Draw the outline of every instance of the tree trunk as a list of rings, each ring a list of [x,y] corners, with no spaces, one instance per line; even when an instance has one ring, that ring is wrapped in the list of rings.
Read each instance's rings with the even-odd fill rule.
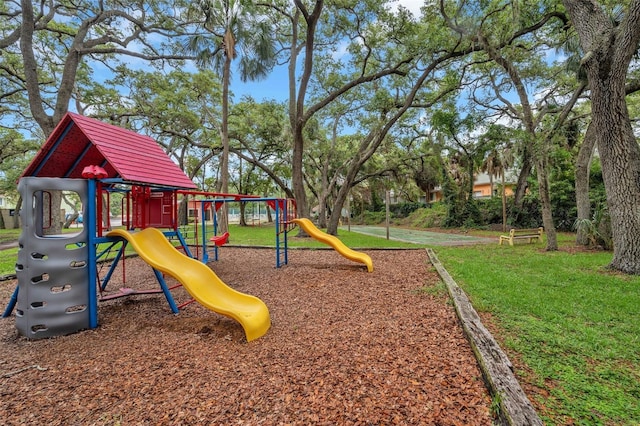
[[[302,123],[296,126],[294,134],[294,140],[292,164],[292,183],[294,195],[295,195],[298,217],[308,218],[310,211],[307,200],[305,184],[304,185],[303,162],[304,143],[303,134],[303,128]]]
[[[240,205],[240,210],[239,225],[242,226],[247,226],[246,218],[245,216],[246,208],[246,204],[245,202],[241,202]]]
[[[338,192],[329,220],[327,229],[327,233],[334,235],[336,234],[343,205],[353,185],[356,176],[361,167],[366,163],[376,151],[382,143],[390,130],[409,108],[415,98],[418,91],[432,71],[430,66],[415,81],[412,90],[407,96],[402,107],[397,110],[390,119],[378,126],[374,127],[360,143],[358,150],[352,158],[351,162],[347,165],[344,180]]]
[[[329,180],[328,182],[329,157],[324,162],[321,171],[321,186],[320,191],[317,197],[318,205],[318,227],[323,228],[327,228],[327,199],[330,191]]]
[[[542,210],[542,219],[547,241],[546,250],[549,251],[554,251],[558,250],[557,237],[555,226],[553,222],[552,210],[550,197],[547,158],[547,153],[541,153],[536,164],[539,189],[539,194]]]
[[[317,223],[319,228],[326,228],[327,226],[327,215],[326,198],[322,197],[318,197],[318,216]]]
[[[494,184],[493,173],[488,173],[489,177],[490,185],[490,198],[494,198]]]
[[[63,229],[69,229],[72,223],[78,219],[79,215],[79,214],[77,211],[71,214],[66,217],[62,226]]]
[[[20,211],[22,207],[23,201],[22,197],[20,194],[16,203],[15,212],[13,218],[13,228],[15,229],[20,228]]]
[[[38,74],[38,62],[34,53],[33,44],[33,38],[36,24],[33,7],[33,2],[28,0],[21,0],[22,20],[20,42],[20,50],[22,55],[25,77],[25,87],[28,94],[29,108],[33,117],[47,137],[54,130],[55,126],[62,116],[57,107],[54,113],[55,116],[49,116],[45,110],[43,101],[40,92],[40,77]],[[65,109],[62,113],[66,112],[66,108],[71,95],[71,91],[60,91],[57,95],[56,107],[63,104],[66,101]],[[70,52],[66,60],[73,65],[77,55]],[[71,79],[72,86],[75,79],[75,73],[72,75],[67,75],[67,79]],[[68,88],[68,83],[64,85]]]
[[[295,88],[297,84],[295,70],[298,65],[297,56],[297,28],[293,38],[294,42],[291,59],[289,64],[290,120],[293,132],[292,173],[292,181],[293,191],[296,199],[297,213],[298,217],[308,218],[310,211],[308,204],[304,180],[303,165],[304,144],[303,129],[310,116],[305,115],[305,102],[307,89],[313,72],[313,59],[316,29],[324,4],[324,0],[316,0],[313,10],[310,14],[301,0],[294,0],[296,7],[295,24],[301,12],[306,22],[306,36],[304,42],[304,49],[305,53],[297,95]],[[307,234],[300,232],[301,237]]]
[[[624,95],[616,97],[617,95],[597,97],[592,95],[594,121],[598,140],[598,148],[601,158],[603,175],[607,196],[607,200],[611,221],[614,246],[614,256],[610,266],[615,269],[634,274],[640,274],[640,151],[629,120]]]
[[[267,218],[267,224],[268,222],[270,224],[274,222],[273,213],[272,215],[271,209],[269,206],[265,205],[266,212]],[[283,214],[285,212],[280,212],[280,214]]]
[[[332,129],[331,142],[330,148],[326,155],[326,157],[322,163],[321,174],[321,187],[318,199],[319,210],[318,223],[319,227],[323,228],[327,228],[327,199],[334,188],[334,182],[336,181],[329,182],[329,165],[334,155],[338,137],[338,126],[342,114],[339,114],[334,117]]]
[[[575,179],[575,188],[577,212],[577,220],[591,220],[591,207],[589,193],[589,181],[590,165],[596,141],[596,136],[594,132],[594,126],[590,123],[585,134],[584,139],[580,148],[576,162]],[[587,246],[589,243],[589,238],[583,227],[578,227],[576,237],[576,244]]]
[[[327,233],[333,235],[337,235],[337,232],[341,215],[342,209],[347,199],[350,189],[349,185],[351,181],[347,179],[344,185],[341,186],[336,197],[333,209],[329,218],[329,221],[327,225]]]
[[[229,112],[229,89],[232,57],[228,54],[225,57],[223,73],[222,117],[221,130],[222,148],[222,155],[220,165],[220,192],[225,193],[229,193],[229,132],[228,128]],[[221,234],[228,231],[228,208],[227,203],[223,203],[217,212],[218,217],[217,220],[218,227],[217,232]]]
[[[505,172],[503,168],[502,170],[501,176],[502,184],[502,207],[503,225],[503,229],[502,227],[503,232],[507,232],[507,214],[506,191],[505,176]]]
[[[578,34],[583,49],[586,53],[581,61],[587,74],[591,91],[592,119],[600,156],[609,212],[611,220],[614,254],[610,268],[627,273],[640,275],[640,148],[634,135],[627,108],[625,83],[630,62],[636,52],[640,38],[640,0],[632,0],[622,15],[623,19],[615,24],[597,3],[580,0],[563,0]]]
[[[522,209],[524,198],[528,184],[527,182],[532,170],[532,162],[530,148],[525,146],[525,150],[523,154],[522,167],[517,181],[516,188],[514,196],[514,207],[517,212]]]
[[[43,195],[42,199],[43,205],[43,235],[57,235],[62,233],[62,218],[60,214],[60,209],[62,198],[62,192],[58,190],[52,190],[48,191],[43,191]]]
[[[181,225],[188,225],[188,198],[187,196],[183,196],[179,203],[178,210],[178,224]]]
[[[474,192],[474,177],[475,165],[473,159],[470,155],[467,155],[468,169],[467,168],[469,182],[468,185],[468,195],[467,200],[469,201],[473,200]]]

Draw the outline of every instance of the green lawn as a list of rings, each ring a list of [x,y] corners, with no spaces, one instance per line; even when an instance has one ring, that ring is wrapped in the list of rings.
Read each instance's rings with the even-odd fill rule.
[[[18,229],[1,229],[0,232],[0,244],[8,243],[10,242],[17,241],[18,238],[22,230]]]
[[[549,393],[547,397],[534,397],[545,409],[539,412],[546,424],[553,425],[575,424],[590,425],[640,425],[640,278],[612,273],[603,268],[611,259],[611,253],[602,252],[570,253],[566,251],[544,252],[542,244],[503,246],[491,246],[435,248],[438,258],[469,296],[477,310],[490,313],[502,332],[497,337],[511,356],[526,364],[530,370],[523,378]],[[566,240],[564,245],[569,247],[573,244]]]
[[[275,247],[276,241],[275,227],[271,224],[264,224],[260,226],[242,226],[231,224],[229,227],[229,244],[235,245],[252,246],[266,246]],[[338,233],[338,237],[346,246],[354,248],[418,248],[422,245],[383,239],[340,229]],[[288,243],[289,247],[307,247],[312,248],[327,247],[327,245],[308,237],[298,237],[298,227],[288,233]],[[197,240],[193,228],[189,228],[181,231],[190,245],[197,241],[197,245],[201,244],[202,237],[200,228],[198,228]],[[210,237],[213,235],[211,226],[207,231],[207,236]]]
[[[517,365],[525,365],[517,371],[521,380],[534,384],[541,391],[531,396],[540,408],[539,413],[547,425],[579,424],[584,425],[640,425],[640,277],[613,273],[603,268],[610,262],[612,254],[604,252],[575,252],[572,235],[560,234],[561,251],[545,253],[543,244],[520,244],[513,247],[488,244],[473,246],[434,247],[439,259],[468,295],[478,311],[489,313],[499,331],[496,337]],[[230,244],[265,246],[275,246],[274,226],[241,227],[232,225],[230,229]],[[398,247],[421,247],[414,245],[341,230],[338,237],[348,246],[356,248]],[[0,251],[0,274],[13,273],[17,249]],[[293,232],[288,240],[291,247],[326,247],[312,239],[295,237]],[[192,231],[186,233],[188,238],[195,238]]]

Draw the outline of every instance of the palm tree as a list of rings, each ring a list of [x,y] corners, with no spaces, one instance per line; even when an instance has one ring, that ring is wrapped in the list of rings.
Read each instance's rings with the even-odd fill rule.
[[[499,154],[494,147],[488,154],[484,159],[480,167],[480,171],[487,174],[489,176],[490,188],[490,197],[493,198],[494,194],[494,176],[499,176],[502,170],[502,165],[500,161]]]
[[[493,197],[494,187],[493,176],[500,176],[502,186],[501,190],[503,223],[502,224],[502,230],[506,232],[507,224],[506,191],[505,173],[511,164],[511,151],[509,147],[503,147],[503,151],[498,151],[497,147],[494,147],[481,165],[481,170],[489,175],[491,188],[491,197]]]
[[[229,131],[228,127],[229,105],[229,90],[231,79],[231,64],[236,58],[241,57],[238,68],[242,82],[258,80],[266,77],[273,67],[276,58],[271,29],[267,22],[251,9],[252,2],[238,0],[197,0],[193,6],[193,12],[202,14],[204,18],[202,23],[205,33],[193,36],[189,41],[187,48],[198,56],[198,66],[209,66],[222,74],[222,114],[220,132],[222,147],[222,157],[220,163],[220,179],[217,186],[218,192],[229,193]],[[228,230],[227,209],[224,205],[220,210],[220,233]]]
[[[425,194],[425,203],[430,205],[431,198],[431,194],[434,188],[439,184],[441,179],[442,161],[440,157],[433,154],[434,155],[422,156],[420,158],[420,167],[414,171],[414,180],[416,184]]]
[[[481,165],[481,170],[489,174],[491,181],[491,192],[493,197],[493,176],[500,176],[502,185],[501,192],[502,201],[503,231],[506,231],[507,224],[506,193],[505,173],[513,167],[515,161],[514,154],[514,149],[513,134],[512,130],[504,126],[496,124],[491,124],[482,138],[486,144],[491,147],[488,154]]]

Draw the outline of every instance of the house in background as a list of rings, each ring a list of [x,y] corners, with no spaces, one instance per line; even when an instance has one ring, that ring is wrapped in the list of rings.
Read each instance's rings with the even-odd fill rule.
[[[495,176],[491,177],[486,173],[480,173],[475,176],[473,191],[473,198],[478,199],[490,198],[493,196],[501,197],[501,192],[502,178]],[[505,175],[505,193],[507,197],[514,195],[514,190],[516,185],[517,177],[514,173],[507,172]],[[430,202],[437,202],[443,199],[442,188],[438,185],[430,194]]]
[[[12,198],[7,196],[3,194],[0,194],[0,214],[2,214],[2,218],[4,223],[4,229],[12,229],[22,227],[18,221],[18,226],[14,226],[14,218],[17,213],[15,203]],[[71,206],[63,199],[61,203],[61,217],[65,218],[66,214],[74,211],[73,207]],[[80,209],[81,212],[81,206]]]
[[[15,202],[11,201],[11,199],[4,194],[0,194],[0,213],[2,217],[4,224],[4,229],[14,229],[14,215],[16,214],[15,209]]]
[[[486,173],[479,173],[475,178],[473,190],[473,197],[477,199],[486,198],[490,198],[493,196],[501,196],[501,189],[502,183],[501,178],[495,176],[491,177]],[[515,178],[506,174],[505,177],[505,196],[513,196],[515,187]]]

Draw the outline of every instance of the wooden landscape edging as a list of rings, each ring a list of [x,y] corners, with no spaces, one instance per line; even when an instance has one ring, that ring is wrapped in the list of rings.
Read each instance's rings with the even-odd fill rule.
[[[481,321],[479,316],[466,295],[440,262],[432,249],[427,248],[427,253],[433,265],[446,285],[455,306],[456,312],[477,359],[486,383],[493,398],[499,409],[498,415],[501,421],[509,425],[543,425],[543,423],[515,377],[513,370],[513,366],[507,356]]]

